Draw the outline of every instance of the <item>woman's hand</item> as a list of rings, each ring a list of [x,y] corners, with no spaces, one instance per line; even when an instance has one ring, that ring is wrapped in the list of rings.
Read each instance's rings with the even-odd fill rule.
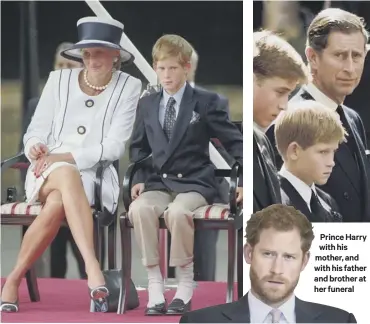
[[[61,160],[58,154],[51,154],[47,155],[43,155],[37,159],[34,169],[34,173],[37,178],[49,167],[55,162],[57,162],[61,161]]]
[[[37,143],[31,147],[29,151],[29,155],[30,159],[35,160],[36,160],[42,156],[47,154],[49,152],[48,148],[45,144],[41,143]]]
[[[34,169],[34,173],[36,177],[38,177],[49,167],[54,163],[57,162],[66,162],[71,164],[75,164],[75,162],[71,153],[56,153],[52,154],[46,154],[39,157],[36,162]]]

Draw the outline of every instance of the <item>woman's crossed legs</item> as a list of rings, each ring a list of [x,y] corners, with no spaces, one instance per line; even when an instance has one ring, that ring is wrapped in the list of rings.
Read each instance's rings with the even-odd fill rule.
[[[20,283],[26,272],[50,244],[56,235],[64,218],[66,218],[72,234],[84,260],[86,271],[88,278],[88,287],[93,288],[104,285],[105,281],[95,254],[93,239],[93,220],[90,206],[85,193],[81,180],[80,174],[76,168],[72,166],[62,166],[52,171],[44,183],[39,192],[39,200],[45,204],[42,210],[28,229],[24,236],[16,264],[13,270],[9,275],[3,288],[1,298],[2,302],[16,302]]]

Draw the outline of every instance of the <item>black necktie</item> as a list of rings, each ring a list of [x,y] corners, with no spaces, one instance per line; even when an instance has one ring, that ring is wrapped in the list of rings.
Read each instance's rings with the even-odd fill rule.
[[[260,172],[263,178],[265,179],[265,171],[262,165],[261,156],[260,150],[257,143],[255,139],[254,140],[253,142],[254,146],[254,157],[258,162],[259,168],[261,172]]]
[[[322,205],[319,200],[315,192],[311,189],[311,196],[310,205],[312,217],[312,222],[325,222],[327,219],[327,212]]]
[[[176,102],[176,100],[172,97],[171,96],[168,100],[165,113],[164,120],[163,129],[166,135],[168,140],[170,140],[172,136],[173,127],[174,127],[176,120],[176,111],[174,106]]]
[[[343,126],[346,130],[348,134],[347,138],[346,136],[347,142],[348,143],[346,143],[350,149],[353,155],[355,156],[357,149],[357,147],[355,141],[354,136],[351,129],[348,121],[344,113],[343,107],[340,104],[337,108],[337,112],[339,115]]]
[[[253,185],[254,189],[260,188],[259,192],[261,193],[261,197],[264,201],[260,203],[266,207],[274,203],[271,197],[271,191],[269,187],[267,178],[266,171],[263,165],[263,159],[255,137],[253,139],[254,148],[253,161]]]

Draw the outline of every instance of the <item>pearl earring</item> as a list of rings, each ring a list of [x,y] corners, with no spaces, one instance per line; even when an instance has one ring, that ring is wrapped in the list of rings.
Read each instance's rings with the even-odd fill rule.
[[[118,62],[118,58],[117,57],[114,59],[114,63]]]

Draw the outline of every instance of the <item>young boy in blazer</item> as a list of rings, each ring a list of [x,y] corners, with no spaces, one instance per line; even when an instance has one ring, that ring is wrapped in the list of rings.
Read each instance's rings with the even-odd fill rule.
[[[217,194],[218,186],[214,173],[214,168],[209,156],[209,138],[218,138],[231,156],[242,166],[243,143],[242,134],[229,119],[225,103],[218,94],[194,88],[186,81],[191,65],[192,46],[184,39],[177,35],[163,35],[155,44],[152,52],[154,69],[162,86],[162,91],[143,97],[139,102],[130,150],[130,162],[136,162],[152,154],[152,166],[138,175],[134,181],[131,194],[134,200],[130,206],[128,215],[134,227],[134,232],[143,256],[142,261],[147,270],[149,282],[148,286],[149,298],[145,315],[181,314],[190,309],[193,287],[194,270],[193,259],[194,233],[193,215],[197,208],[212,204]],[[170,266],[177,267],[179,284],[174,298],[167,308],[164,296],[163,280],[159,266],[158,237],[158,218],[162,215],[171,234]],[[242,201],[241,177],[237,191],[237,203]]]

